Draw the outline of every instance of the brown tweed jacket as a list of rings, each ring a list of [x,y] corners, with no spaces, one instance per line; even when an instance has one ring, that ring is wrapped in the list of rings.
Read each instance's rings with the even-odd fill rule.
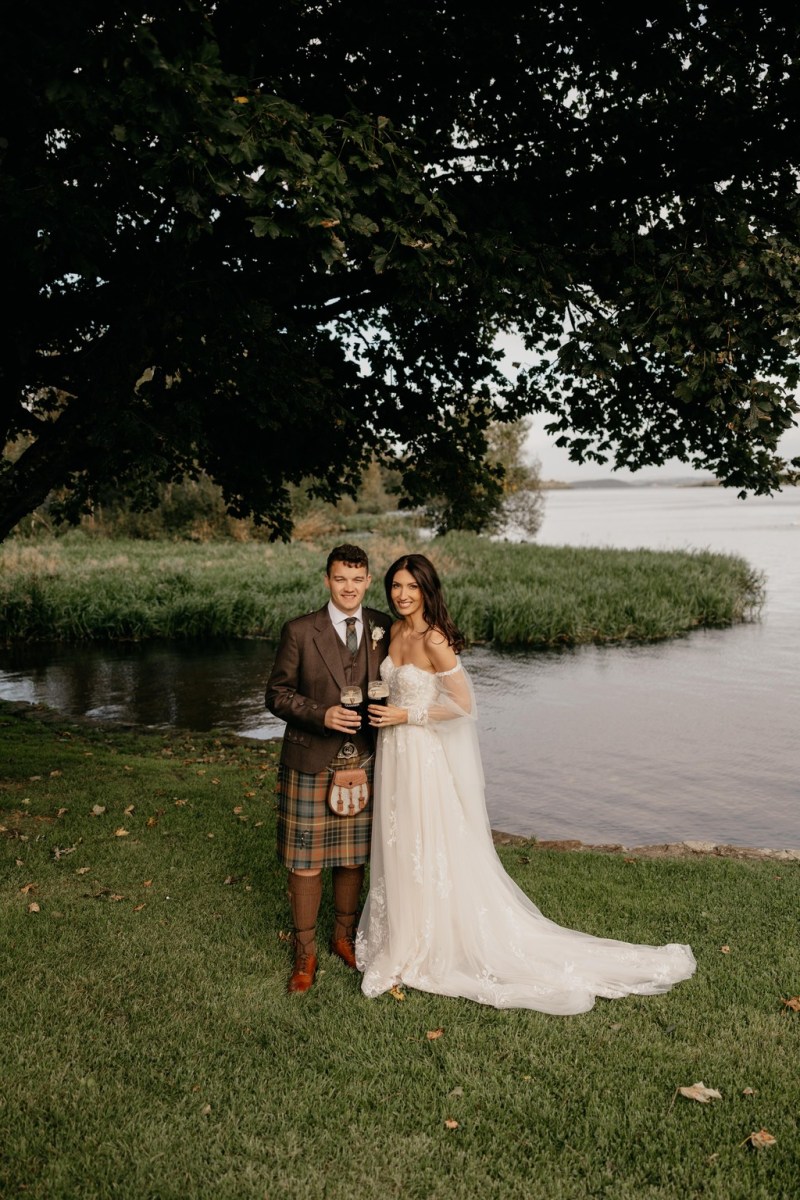
[[[325,729],[324,718],[327,708],[340,703],[341,689],[346,685],[338,636],[331,622],[326,604],[322,609],[287,622],[282,631],[278,650],[266,690],[266,707],[286,724],[280,761],[287,766],[303,772],[316,773],[324,769],[346,739],[343,734]],[[379,667],[388,650],[391,617],[379,611],[364,607],[362,613],[368,660],[368,678],[372,680],[379,678]],[[374,642],[370,630],[380,627],[384,630],[383,638]],[[374,731],[362,721],[362,732],[374,743]]]

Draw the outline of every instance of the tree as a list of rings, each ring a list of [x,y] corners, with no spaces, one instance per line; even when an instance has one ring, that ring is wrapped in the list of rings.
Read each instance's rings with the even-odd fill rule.
[[[480,487],[476,481],[464,497],[453,487],[432,498],[425,508],[425,515],[431,526],[440,534],[458,528],[489,534],[521,533],[530,539],[536,535],[543,519],[544,500],[540,490],[539,465],[525,460],[524,443],[530,428],[530,420],[522,419],[513,422],[493,421],[485,431],[486,447],[481,467],[490,486]],[[464,427],[470,426],[471,415],[468,409],[463,418]]]
[[[458,520],[498,496],[502,481],[485,466],[486,432],[491,422],[544,411],[577,461],[610,459],[633,468],[676,456],[743,490],[770,491],[786,476],[777,440],[795,418],[800,287],[797,186],[798,65],[792,55],[800,18],[766,4],[651,3],[632,16],[606,5],[514,4],[479,12],[438,0],[383,5],[279,0],[258,10],[226,0],[124,5],[79,1],[16,8],[2,40],[1,205],[6,326],[0,390],[3,442],[26,447],[0,466],[0,538],[55,487],[68,487],[77,508],[104,485],[147,494],[155,483],[208,470],[236,515],[254,514],[281,537],[290,530],[288,485],[310,475],[325,500],[353,490],[372,453],[402,468],[407,504],[449,491]],[[519,330],[530,358],[506,378],[494,340],[502,330]]]
[[[493,422],[487,433],[488,459],[502,467],[502,482],[503,494],[494,519],[489,523],[488,530],[497,534],[518,533],[531,540],[540,529],[544,514],[544,498],[540,486],[540,472],[539,463],[526,458],[524,443],[531,426],[530,420],[523,419],[512,423]]]

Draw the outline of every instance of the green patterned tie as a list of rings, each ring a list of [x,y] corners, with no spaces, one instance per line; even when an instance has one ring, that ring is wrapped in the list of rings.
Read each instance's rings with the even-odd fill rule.
[[[355,656],[358,648],[358,640],[355,625],[356,621],[356,617],[348,617],[346,620],[346,645],[349,652]]]

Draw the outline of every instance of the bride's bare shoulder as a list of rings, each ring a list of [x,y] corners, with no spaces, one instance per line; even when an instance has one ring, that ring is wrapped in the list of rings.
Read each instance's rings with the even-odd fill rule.
[[[433,627],[424,634],[423,643],[427,655],[435,672],[439,673],[452,669],[456,664],[458,660],[454,650],[441,630],[437,627]]]

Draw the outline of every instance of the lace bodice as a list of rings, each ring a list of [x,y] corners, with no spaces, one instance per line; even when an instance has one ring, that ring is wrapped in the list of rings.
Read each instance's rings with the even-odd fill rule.
[[[417,707],[423,708],[432,704],[439,688],[437,675],[426,671],[412,664],[395,665],[388,655],[382,661],[380,669],[381,677],[390,684],[389,702],[395,705],[408,708]]]

